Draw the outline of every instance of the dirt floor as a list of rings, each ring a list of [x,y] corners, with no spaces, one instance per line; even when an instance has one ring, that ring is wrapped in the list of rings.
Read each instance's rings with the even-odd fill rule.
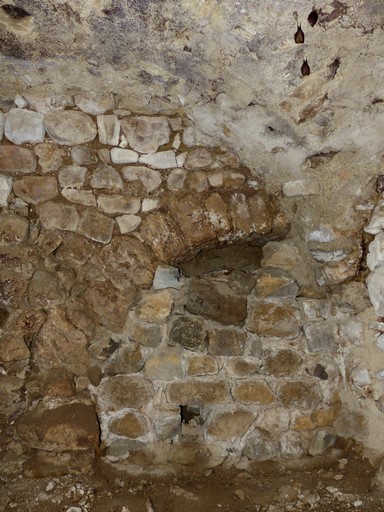
[[[35,512],[146,512],[145,503],[150,495],[157,512],[291,512],[302,511],[325,512],[384,512],[384,500],[372,486],[372,481],[375,471],[370,464],[352,449],[348,455],[298,461],[253,463],[229,469],[220,468],[206,471],[202,474],[194,473],[155,480],[145,475],[135,478],[104,472],[104,476],[96,474],[91,477],[68,476],[57,478],[25,479],[21,477],[14,479],[1,478],[0,487],[0,511]]]

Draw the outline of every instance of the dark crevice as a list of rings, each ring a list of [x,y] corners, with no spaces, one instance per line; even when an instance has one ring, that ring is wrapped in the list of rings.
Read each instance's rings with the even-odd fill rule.
[[[13,5],[7,4],[6,4],[2,6],[2,8],[6,13],[7,14],[14,19],[19,20],[32,15],[24,9]]]

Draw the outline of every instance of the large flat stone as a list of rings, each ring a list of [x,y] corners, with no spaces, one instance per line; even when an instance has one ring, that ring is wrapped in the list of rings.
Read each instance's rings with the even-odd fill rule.
[[[252,332],[261,336],[269,337],[290,338],[294,338],[298,336],[301,328],[301,322],[300,311],[298,307],[295,303],[290,301],[281,302],[261,301],[252,301],[249,306],[249,312],[246,327]]]
[[[153,117],[140,116],[135,118],[122,119],[121,122],[122,130],[130,146],[135,150],[141,153],[155,153],[160,146],[169,143],[170,131],[167,119],[159,116]]]
[[[32,111],[17,108],[15,109],[11,109],[7,114],[4,133],[7,139],[16,144],[33,143],[41,142],[44,140],[45,130],[43,123],[43,118],[42,114]]]
[[[38,204],[52,199],[58,195],[58,189],[57,180],[55,177],[45,176],[28,176],[14,182],[13,189],[16,196],[19,197],[28,203],[34,204]]]
[[[79,225],[78,230],[79,233],[97,242],[105,244],[109,243],[111,241],[113,230],[115,224],[114,220],[100,213],[94,209],[88,209],[82,214]]]
[[[33,152],[26,148],[9,145],[7,146],[0,146],[0,172],[4,172],[11,175],[24,174],[29,174],[34,172],[36,168],[36,158]]]
[[[57,229],[69,231],[76,231],[79,224],[79,216],[75,206],[72,206],[54,202],[46,202],[37,206],[37,212],[43,226],[49,229]]]
[[[186,306],[186,310],[191,313],[205,317],[225,324],[242,325],[247,317],[247,304],[245,299],[234,294],[226,284],[203,279],[191,278],[189,285],[189,291]]]
[[[64,111],[51,111],[44,116],[44,125],[51,138],[60,145],[79,145],[91,141],[96,137],[97,131],[96,127],[92,119],[84,113],[72,110],[68,110]]]

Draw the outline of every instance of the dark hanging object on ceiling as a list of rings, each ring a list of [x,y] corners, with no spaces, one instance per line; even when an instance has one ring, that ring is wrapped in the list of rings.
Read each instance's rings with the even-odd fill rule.
[[[11,17],[15,19],[21,19],[29,16],[31,15],[27,11],[22,8],[13,5],[7,4],[3,5],[2,4],[2,9]]]
[[[307,60],[305,59],[302,64],[301,69],[302,76],[309,76],[310,74],[310,66],[308,64]]]
[[[308,16],[307,20],[308,22],[312,27],[317,23],[318,19],[318,14],[316,10],[315,9],[311,11],[311,12]]]
[[[332,79],[334,79],[340,66],[340,61],[337,57],[329,66],[330,72],[329,78]]]
[[[297,30],[294,36],[295,43],[300,44],[304,43],[304,40],[305,38],[303,30],[301,29],[301,25],[297,25]]]

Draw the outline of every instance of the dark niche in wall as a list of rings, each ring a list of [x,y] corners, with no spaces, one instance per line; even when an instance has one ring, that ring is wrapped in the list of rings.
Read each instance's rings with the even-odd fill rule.
[[[217,273],[230,273],[235,270],[252,273],[259,269],[263,255],[262,250],[262,244],[257,242],[244,243],[215,248],[203,249],[192,259],[185,260],[177,263],[178,268],[188,277],[200,277]]]

